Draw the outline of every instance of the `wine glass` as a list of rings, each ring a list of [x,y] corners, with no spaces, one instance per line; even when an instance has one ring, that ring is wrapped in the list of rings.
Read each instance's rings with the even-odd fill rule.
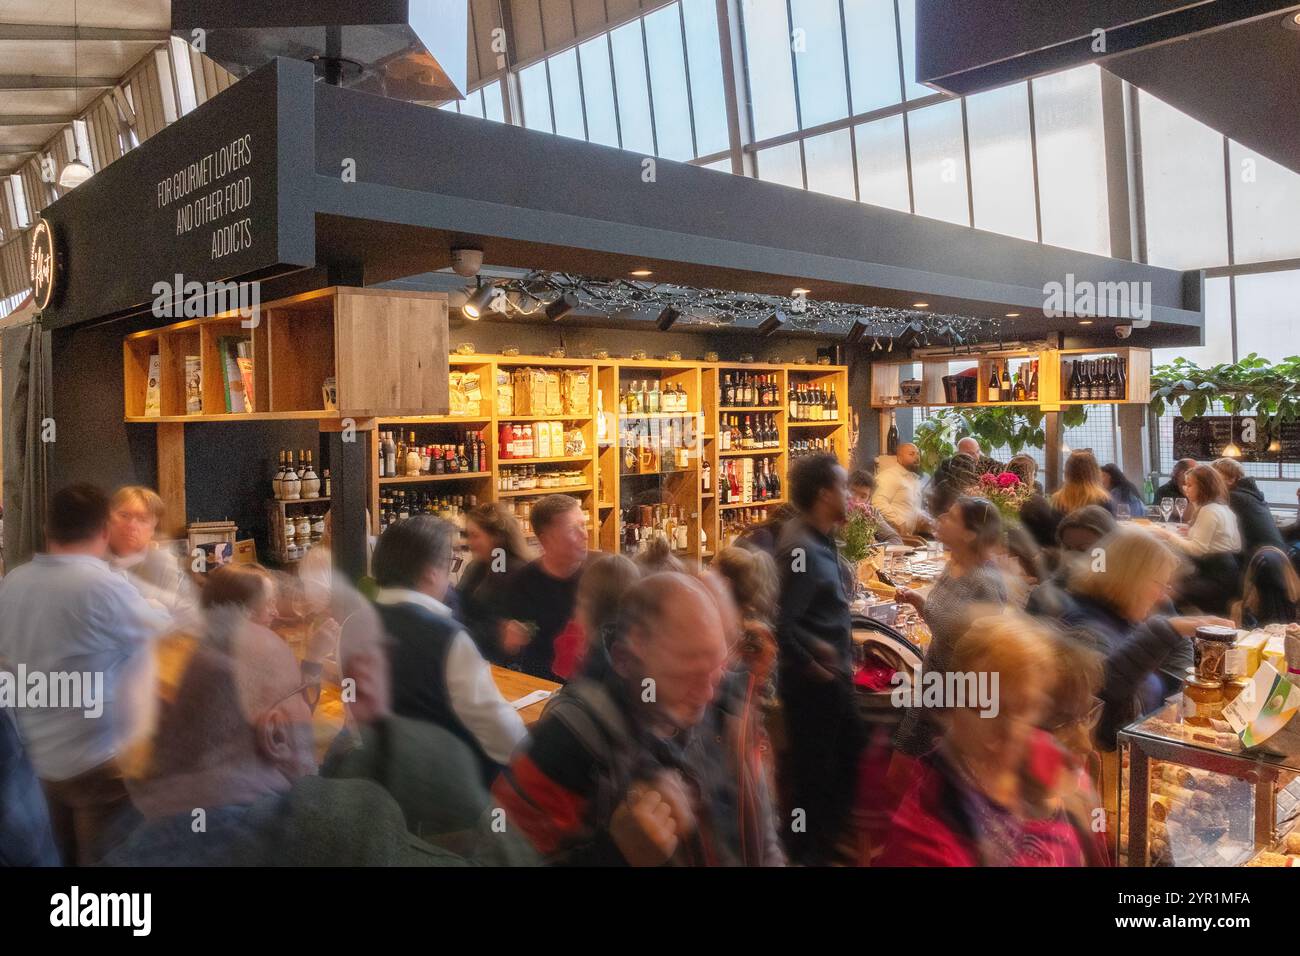
[[[1116,517],[1118,521],[1127,521],[1132,518],[1130,506],[1124,503],[1116,504]]]
[[[1184,497],[1175,498],[1174,506],[1179,522],[1181,523],[1188,506],[1188,499]]]
[[[1166,523],[1168,523],[1170,517],[1174,509],[1174,499],[1171,497],[1162,497],[1160,504],[1160,509]]]

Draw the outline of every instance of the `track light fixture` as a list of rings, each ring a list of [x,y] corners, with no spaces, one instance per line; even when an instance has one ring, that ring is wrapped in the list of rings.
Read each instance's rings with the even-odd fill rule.
[[[668,331],[676,322],[680,318],[682,313],[671,306],[666,306],[660,313],[657,320],[657,326],[660,331]]]
[[[576,309],[579,303],[578,297],[573,292],[565,292],[546,307],[546,314],[549,319],[554,322],[558,321],[570,314]]]
[[[779,311],[775,311],[770,315],[757,327],[756,332],[758,335],[766,337],[771,335],[782,327],[785,322],[785,316]]]
[[[480,279],[473,290],[469,292],[467,300],[462,307],[462,312],[466,318],[477,321],[488,310],[496,290],[496,284],[491,282],[483,283]]]

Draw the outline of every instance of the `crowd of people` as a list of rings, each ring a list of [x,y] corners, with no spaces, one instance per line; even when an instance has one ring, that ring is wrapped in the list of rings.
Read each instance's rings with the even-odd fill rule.
[[[1300,584],[1285,548],[1300,535],[1276,524],[1238,462],[1179,463],[1168,496],[1186,498],[1185,532],[1141,521],[1146,501],[1120,471],[1079,450],[1069,456],[1060,488],[1047,496],[1027,455],[999,464],[968,437],[925,484],[916,447],[907,443],[877,472],[848,472],[830,455],[798,459],[788,478],[789,502],[700,569],[686,567],[665,543],[630,558],[589,552],[586,515],[574,497],[548,495],[531,508],[532,543],[504,507],[484,503],[466,516],[467,566],[452,583],[461,529],[430,515],[392,523],[374,545],[370,576],[354,585],[325,567],[290,575],[247,564],[192,574],[156,542],[163,502],[148,488],[65,487],[50,498],[44,551],[0,580],[0,669],[11,675],[42,675],[52,693],[44,702],[0,703],[0,864],[139,865],[1105,865],[1114,861],[1118,731],[1180,689],[1191,662],[1190,637],[1198,626],[1296,621]],[[864,716],[854,637],[858,577],[840,555],[839,532],[853,508],[870,509],[880,543],[939,542],[947,556],[941,576],[925,592],[898,587],[895,602],[916,609],[930,635],[914,685],[928,675],[990,677],[994,700],[905,697],[886,722]],[[492,663],[563,684],[531,728],[497,689]],[[981,495],[981,476],[992,472],[1024,488],[1016,516]]]

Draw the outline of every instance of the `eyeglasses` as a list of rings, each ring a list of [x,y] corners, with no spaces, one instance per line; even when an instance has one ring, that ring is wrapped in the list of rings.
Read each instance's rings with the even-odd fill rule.
[[[1095,729],[1101,718],[1104,708],[1104,701],[1096,697],[1091,697],[1092,702],[1086,715],[1081,719],[1067,716],[1056,724],[1043,728],[1054,733],[1071,726],[1077,725],[1090,732]]]
[[[321,694],[321,684],[313,681],[303,683],[287,694],[275,701],[267,711],[273,710],[296,695],[301,693],[309,709],[313,711],[319,701]]]

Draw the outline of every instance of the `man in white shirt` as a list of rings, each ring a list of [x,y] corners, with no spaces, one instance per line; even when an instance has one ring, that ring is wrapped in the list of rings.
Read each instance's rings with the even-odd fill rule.
[[[479,759],[486,782],[490,782],[526,734],[522,720],[512,706],[503,699],[475,642],[443,602],[450,584],[453,539],[457,530],[449,522],[429,516],[416,516],[389,526],[377,542],[371,570],[380,588],[375,600],[385,630],[393,641],[390,651],[393,711],[400,716],[430,721],[446,728],[469,745]]]
[[[140,726],[141,715],[148,714],[151,694],[150,642],[166,624],[166,617],[150,608],[131,585],[107,565],[109,501],[100,490],[89,485],[71,485],[51,498],[46,528],[47,550],[11,572],[0,584],[0,658],[25,692],[13,711],[33,765],[46,792],[54,834],[66,863],[92,863],[107,849],[100,841],[123,818],[133,815],[119,765],[119,756],[146,728]],[[45,682],[44,694],[35,693],[39,682]]]
[[[882,468],[877,477],[877,487],[872,499],[872,504],[900,534],[914,535],[929,527],[930,519],[923,507],[921,489],[919,449],[913,444],[905,443],[898,447],[894,463]]]
[[[168,613],[175,627],[195,629],[201,626],[196,588],[174,555],[169,551],[155,547],[155,537],[165,512],[164,503],[157,493],[145,486],[124,486],[116,491],[111,498],[108,534],[109,547],[108,560],[111,567],[123,574],[150,604]]]

